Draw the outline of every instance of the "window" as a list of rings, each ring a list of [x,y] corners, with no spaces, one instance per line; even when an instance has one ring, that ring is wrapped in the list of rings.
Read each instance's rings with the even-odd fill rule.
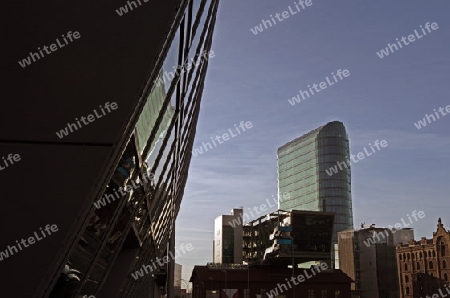
[[[436,252],[434,249],[432,252],[433,258],[437,257],[436,256]]]
[[[408,271],[408,266],[406,262],[404,265],[405,271]]]
[[[433,262],[431,261],[429,261],[429,269],[433,269]]]
[[[417,270],[420,270],[420,264],[421,263],[417,262]]]
[[[444,281],[448,281],[448,277],[447,273],[444,273]]]
[[[405,283],[408,283],[409,282],[409,278],[408,275],[405,275]]]
[[[447,261],[443,260],[443,266],[442,264],[443,269],[446,269],[446,262]]]
[[[400,253],[399,258],[400,262],[402,259],[402,255]]]
[[[249,298],[250,297],[249,293],[249,289],[244,289],[244,298]]]
[[[445,256],[445,246],[444,242],[441,242],[441,256]]]
[[[406,295],[409,295],[410,294],[410,290],[409,287],[406,287]]]
[[[341,298],[341,295],[340,290],[335,290],[335,298]]]
[[[308,298],[315,298],[315,291],[313,290],[308,290]]]

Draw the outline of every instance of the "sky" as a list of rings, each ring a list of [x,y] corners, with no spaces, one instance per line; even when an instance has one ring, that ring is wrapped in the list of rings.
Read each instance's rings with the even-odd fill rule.
[[[176,247],[190,242],[194,249],[175,260],[183,266],[183,279],[189,280],[194,265],[205,265],[212,260],[214,219],[223,214],[229,214],[236,207],[252,208],[277,195],[277,149],[286,143],[322,125],[335,120],[343,122],[348,132],[351,154],[356,154],[376,141],[386,140],[388,146],[352,165],[352,191],[354,227],[359,228],[362,222],[382,227],[399,223],[415,210],[425,212],[425,217],[413,222],[416,240],[422,237],[431,238],[440,216],[446,228],[450,228],[450,181],[449,177],[450,117],[439,112],[439,118],[418,129],[415,124],[440,108],[450,107],[449,87],[450,45],[450,4],[447,0],[425,1],[411,0],[343,1],[313,0],[311,5],[297,11],[293,0],[220,0],[212,48],[215,55],[209,62],[194,148],[231,129],[236,136],[197,156],[192,156],[185,193],[176,223]],[[332,77],[339,70],[348,70],[350,75],[292,106],[288,101],[313,85]],[[283,11],[288,11],[288,17],[255,35],[251,29]],[[414,34],[416,29],[419,37],[405,43],[382,58],[376,53],[404,37]],[[235,128],[242,121],[250,121],[253,126],[237,135]],[[437,23],[438,28],[424,35],[420,26],[424,27],[427,22]],[[290,14],[289,5],[297,14]],[[267,212],[275,211],[277,207],[271,207]]]

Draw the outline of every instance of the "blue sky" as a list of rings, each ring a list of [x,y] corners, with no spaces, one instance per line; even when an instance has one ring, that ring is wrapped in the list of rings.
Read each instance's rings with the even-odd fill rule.
[[[250,31],[272,15],[294,8],[294,1],[288,0],[221,0],[212,47],[216,57],[210,59],[194,148],[218,134],[222,134],[242,121],[252,121],[252,128],[201,155],[192,158],[186,190],[176,224],[176,245],[192,243],[194,250],[176,260],[183,265],[183,279],[189,279],[193,266],[211,262],[214,219],[222,214],[229,214],[233,207],[243,206],[248,209],[260,205],[277,193],[277,148],[293,139],[330,121],[339,120],[346,126],[350,141],[351,153],[355,154],[376,140],[386,140],[389,144],[386,148],[352,166],[352,192],[355,229],[362,222],[385,226],[399,222],[414,210],[425,212],[425,217],[414,224],[416,240],[423,236],[430,238],[436,229],[437,219],[441,216],[446,228],[450,226],[450,185],[449,181],[450,115],[444,116],[419,130],[413,124],[437,109],[450,105],[449,69],[450,63],[450,2],[443,0],[429,2],[413,0],[346,1],[312,0],[312,5],[256,35]],[[309,85],[321,82],[339,69],[349,69],[350,76],[292,107],[287,101]],[[375,54],[397,38],[413,34],[428,22],[436,22],[440,28],[381,59]]]

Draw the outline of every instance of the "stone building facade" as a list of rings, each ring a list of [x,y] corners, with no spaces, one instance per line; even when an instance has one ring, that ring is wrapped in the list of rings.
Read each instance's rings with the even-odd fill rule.
[[[427,294],[431,296],[442,293],[446,293],[450,286],[450,230],[445,229],[440,218],[438,219],[437,231],[433,233],[432,239],[427,239],[424,237],[419,241],[411,240],[407,245],[403,244],[398,244],[396,249],[400,294],[400,298],[414,298],[425,297]]]

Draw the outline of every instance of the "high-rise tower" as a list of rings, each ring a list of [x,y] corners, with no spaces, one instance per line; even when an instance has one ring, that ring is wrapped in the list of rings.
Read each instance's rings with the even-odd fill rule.
[[[286,210],[302,210],[311,211],[334,212],[333,246],[337,245],[337,232],[353,228],[353,220],[351,190],[351,173],[348,161],[349,147],[348,137],[343,123],[334,121],[320,127],[278,148],[278,193],[290,193],[289,199],[279,201],[279,209]],[[325,171],[334,166],[339,162],[343,165],[341,170],[331,176]]]

